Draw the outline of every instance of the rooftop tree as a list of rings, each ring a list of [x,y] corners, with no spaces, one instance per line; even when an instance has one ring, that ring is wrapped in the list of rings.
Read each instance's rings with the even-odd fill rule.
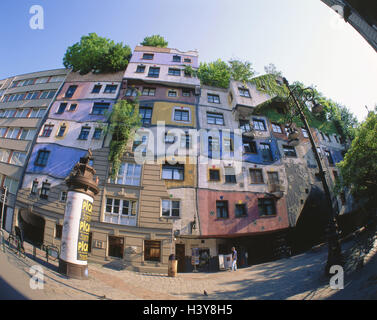
[[[202,84],[222,88],[229,88],[229,82],[231,75],[230,69],[227,63],[219,59],[215,61],[208,63],[201,63],[198,70],[197,75],[200,80]]]
[[[145,39],[141,43],[141,45],[146,46],[158,47],[162,48],[166,48],[168,45],[168,43],[162,36],[158,35],[154,35],[143,38]]]
[[[238,81],[246,82],[250,82],[250,81],[256,73],[253,69],[252,67],[252,63],[248,61],[243,61],[234,59],[229,61],[228,61],[230,73],[232,79]]]
[[[72,68],[74,72],[80,72],[80,74],[86,74],[90,72],[99,73],[115,72],[125,70],[131,56],[131,50],[129,46],[121,43],[116,43],[112,40],[98,36],[96,33],[91,33],[86,36],[82,36],[80,41],[69,47],[66,52],[63,59],[63,65],[67,68]]]

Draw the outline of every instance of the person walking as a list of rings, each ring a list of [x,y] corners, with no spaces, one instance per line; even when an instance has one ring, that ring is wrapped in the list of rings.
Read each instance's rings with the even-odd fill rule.
[[[236,247],[232,247],[232,271],[236,271],[237,269],[237,252],[235,248]]]

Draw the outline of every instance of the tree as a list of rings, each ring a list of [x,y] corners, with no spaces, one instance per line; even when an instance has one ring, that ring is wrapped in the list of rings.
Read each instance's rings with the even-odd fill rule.
[[[229,88],[229,82],[231,74],[230,69],[226,62],[225,62],[220,59],[216,60],[216,61],[208,63],[200,63],[200,65],[197,74],[202,84],[210,86],[218,87],[223,88]]]
[[[337,164],[340,170],[342,179],[338,183],[336,189],[339,193],[345,187],[349,188],[356,200],[366,200],[375,210],[377,206],[377,150],[377,105],[374,111],[369,112],[367,119],[364,121],[356,131],[356,135],[352,143],[351,147],[346,154],[343,161]]]
[[[158,35],[154,35],[143,38],[145,39],[141,43],[141,45],[146,46],[158,47],[162,48],[166,48],[168,45],[168,43],[162,36]]]
[[[82,36],[80,42],[68,47],[63,59],[63,65],[67,68],[72,68],[74,72],[80,72],[80,74],[85,74],[91,72],[100,73],[115,72],[126,69],[131,55],[131,50],[129,46],[119,43],[115,44],[112,40],[106,38],[100,37],[95,33],[91,33],[87,36]]]
[[[255,72],[252,67],[252,63],[248,61],[235,60],[232,60],[228,61],[230,72],[231,77],[232,79],[237,81],[248,82],[252,79],[255,74]]]
[[[282,77],[283,76],[281,71],[278,71],[276,67],[273,63],[270,63],[270,64],[264,67],[265,72],[268,74],[272,74],[276,76]]]
[[[136,102],[120,100],[113,107],[109,119],[110,124],[108,130],[112,137],[110,145],[109,161],[112,165],[111,170],[111,178],[115,179],[121,165],[123,154],[125,153],[128,141],[132,138],[137,129],[141,126],[141,122],[139,114],[136,107]]]

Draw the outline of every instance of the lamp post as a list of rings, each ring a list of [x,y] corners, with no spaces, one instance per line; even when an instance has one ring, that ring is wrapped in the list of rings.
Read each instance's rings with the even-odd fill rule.
[[[302,108],[294,93],[299,90],[306,102],[313,102],[314,106],[313,108],[320,108],[320,105],[315,102],[314,91],[312,88],[307,88],[301,89],[298,85],[291,89],[286,78],[283,78],[284,83],[287,87],[289,91],[289,95],[288,99],[292,98],[296,107],[296,111],[304,125],[304,127],[307,132],[316,161],[319,169],[319,173],[325,194],[330,211],[328,226],[328,257],[325,271],[327,275],[332,265],[342,265],[341,247],[338,235],[339,235],[335,212],[333,207],[332,200],[326,177],[326,172],[323,167],[317,148]]]

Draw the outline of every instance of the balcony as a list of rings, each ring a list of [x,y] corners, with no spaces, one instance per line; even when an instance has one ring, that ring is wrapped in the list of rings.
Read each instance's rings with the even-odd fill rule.
[[[277,198],[281,198],[284,196],[285,188],[280,182],[277,182],[273,183],[268,183],[268,192],[272,194],[273,196]]]

